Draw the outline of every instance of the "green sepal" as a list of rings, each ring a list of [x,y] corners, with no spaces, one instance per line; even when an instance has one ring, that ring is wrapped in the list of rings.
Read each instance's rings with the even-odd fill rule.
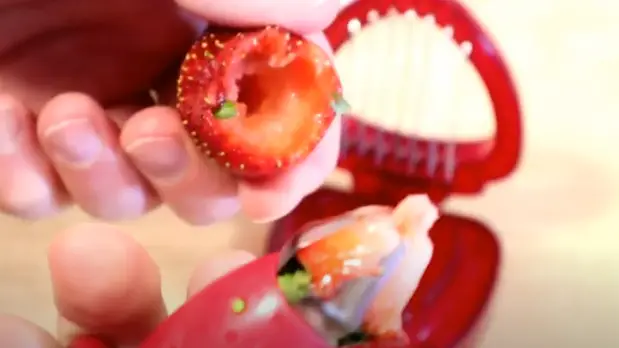
[[[288,302],[293,303],[297,303],[303,299],[308,295],[310,291],[311,281],[311,277],[309,273],[303,270],[299,270],[294,273],[282,275],[278,277],[278,283],[279,287],[288,301]]]
[[[351,107],[349,103],[345,100],[341,94],[337,93],[336,92],[333,96],[333,101],[332,99],[331,106],[332,108],[336,114],[341,115],[350,111]]]
[[[228,119],[237,116],[238,111],[236,102],[231,101],[224,101],[219,108],[214,114],[214,116],[218,119]]]

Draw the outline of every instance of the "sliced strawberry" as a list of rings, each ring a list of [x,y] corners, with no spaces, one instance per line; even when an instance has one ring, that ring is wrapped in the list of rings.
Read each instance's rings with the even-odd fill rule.
[[[267,27],[262,29],[241,32],[221,29],[212,30],[197,41],[186,56],[178,82],[177,107],[185,125],[196,144],[208,155],[237,175],[252,178],[270,176],[304,159],[316,146],[333,120],[340,106],[345,105],[341,96],[341,84],[328,54],[316,45],[294,34],[277,27]]]

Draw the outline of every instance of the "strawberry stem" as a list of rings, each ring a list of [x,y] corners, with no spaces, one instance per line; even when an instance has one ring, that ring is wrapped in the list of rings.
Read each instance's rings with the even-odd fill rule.
[[[238,112],[236,103],[232,101],[224,101],[219,108],[214,114],[214,116],[218,119],[226,119],[231,118],[236,116]]]
[[[333,97],[333,101],[331,102],[331,106],[336,114],[340,115],[349,112],[351,108],[350,104],[344,99],[342,94],[336,93],[335,93]]]
[[[302,300],[309,294],[311,282],[311,276],[306,271],[300,270],[294,273],[282,275],[278,277],[278,284],[285,297],[288,301],[292,303],[296,303]]]

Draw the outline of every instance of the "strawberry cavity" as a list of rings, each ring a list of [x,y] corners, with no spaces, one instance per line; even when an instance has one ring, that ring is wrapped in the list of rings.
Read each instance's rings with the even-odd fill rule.
[[[187,55],[181,69],[177,93],[177,107],[185,125],[195,143],[208,155],[237,175],[245,177],[262,177],[272,175],[306,158],[320,141],[336,115],[346,111],[347,104],[342,99],[341,85],[330,58],[321,48],[299,36],[277,27],[267,27],[262,29],[239,32],[219,29],[212,30],[195,43]]]

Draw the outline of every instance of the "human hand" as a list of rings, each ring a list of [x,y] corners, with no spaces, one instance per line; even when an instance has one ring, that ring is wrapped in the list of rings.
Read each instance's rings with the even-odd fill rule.
[[[37,326],[15,317],[0,316],[0,347],[31,348],[57,348],[64,347],[77,336],[93,335],[115,347],[130,347],[144,339],[146,335],[168,315],[162,296],[159,269],[145,249],[127,234],[107,225],[86,224],[71,228],[58,236],[50,247],[48,257],[55,300],[59,314],[57,339]],[[208,257],[194,272],[188,287],[187,296],[191,296],[221,276],[253,260],[254,256],[244,251],[232,251]]]
[[[156,86],[163,99],[174,84],[165,74],[175,75],[178,62],[197,33],[203,28],[198,21],[182,14],[171,0],[137,0],[129,2],[118,0],[80,2],[32,0],[27,2],[0,0],[0,30],[4,33],[0,41],[0,168],[0,210],[19,217],[32,219],[46,217],[73,203],[95,217],[111,220],[137,218],[163,202],[184,220],[196,224],[206,224],[230,217],[241,209],[255,221],[271,220],[286,214],[307,194],[319,187],[335,165],[338,150],[340,123],[337,119],[315,152],[301,165],[270,181],[258,184],[239,182],[199,155],[185,134],[175,110],[165,106],[148,106],[147,90]],[[339,0],[331,0],[283,2],[278,0],[176,0],[181,7],[209,21],[234,26],[277,24],[306,35],[328,49],[323,34],[315,34],[328,25],[339,9]]]

